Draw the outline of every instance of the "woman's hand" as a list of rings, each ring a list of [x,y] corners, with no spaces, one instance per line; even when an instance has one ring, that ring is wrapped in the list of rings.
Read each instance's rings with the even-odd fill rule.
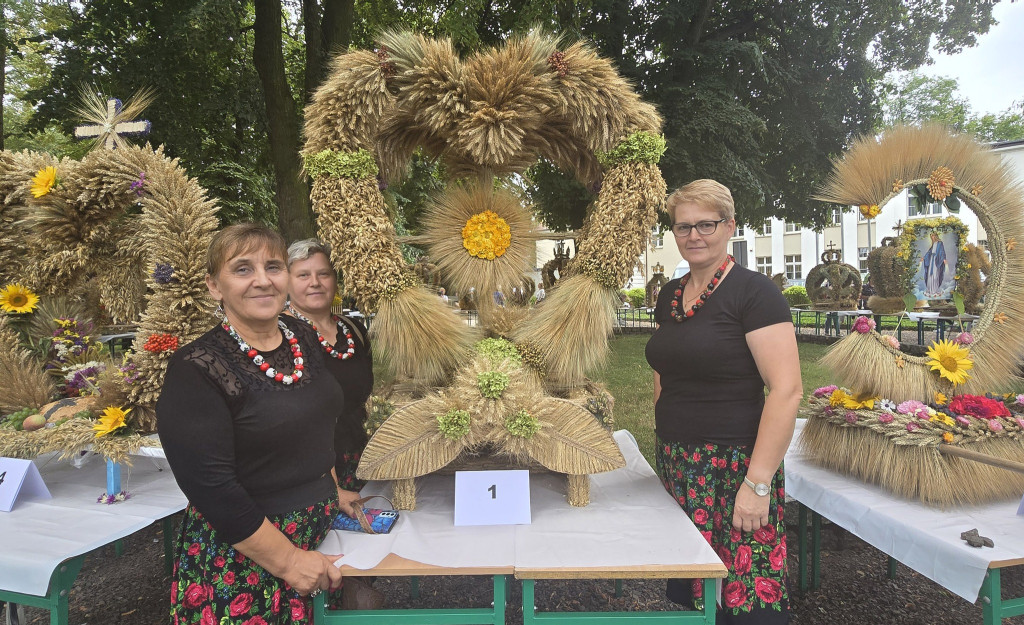
[[[341,570],[333,564],[341,555],[326,555],[315,551],[311,551],[295,548],[289,559],[287,568],[281,578],[302,596],[307,596],[318,590],[329,591],[340,585],[342,580]]]
[[[339,488],[337,490],[340,510],[349,517],[355,518],[356,514],[355,506],[352,504],[360,498],[360,493],[356,491],[351,491]]]
[[[751,532],[765,526],[769,521],[769,510],[770,496],[759,496],[744,484],[738,488],[735,502],[732,523],[733,528],[745,532]]]

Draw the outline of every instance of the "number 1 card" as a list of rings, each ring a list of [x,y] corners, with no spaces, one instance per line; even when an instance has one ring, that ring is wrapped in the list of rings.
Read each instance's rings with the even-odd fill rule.
[[[0,461],[0,512],[10,512],[13,508],[16,501],[23,501],[31,499],[50,499],[51,496],[36,466],[31,460],[17,459],[2,457]]]
[[[479,525],[514,525],[531,523],[529,470],[504,470],[502,471],[457,471],[455,475],[455,517],[454,524],[458,526]]]

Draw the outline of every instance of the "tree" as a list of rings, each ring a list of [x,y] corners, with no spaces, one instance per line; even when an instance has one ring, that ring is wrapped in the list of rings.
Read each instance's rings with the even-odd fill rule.
[[[909,124],[925,122],[937,122],[947,125],[954,131],[974,134],[980,141],[989,142],[1024,139],[1024,101],[1017,102],[1006,110],[997,114],[974,115],[967,99],[960,94],[958,80],[948,77],[932,77],[913,71],[908,73],[889,77],[881,84],[879,98],[882,110],[877,130],[899,124]]]

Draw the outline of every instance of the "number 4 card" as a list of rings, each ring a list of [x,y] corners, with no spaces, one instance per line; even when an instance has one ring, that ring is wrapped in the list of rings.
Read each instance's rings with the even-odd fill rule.
[[[457,471],[455,475],[455,525],[504,525],[531,524],[529,470],[505,470],[503,471]]]
[[[41,477],[37,468],[33,462],[29,460],[0,457],[0,512],[10,512],[17,500],[40,499],[50,499],[51,495]]]

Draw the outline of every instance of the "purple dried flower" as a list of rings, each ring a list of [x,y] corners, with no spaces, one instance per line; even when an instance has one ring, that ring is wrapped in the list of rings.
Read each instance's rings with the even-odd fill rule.
[[[919,429],[921,427],[915,422],[909,422],[906,424],[906,428],[908,432],[913,432]]]
[[[138,179],[131,183],[130,187],[137,195],[141,197],[144,193],[144,189],[146,182],[146,177],[145,172],[140,172]]]
[[[894,415],[890,413],[886,412],[882,413],[878,416],[878,422],[885,424],[891,423],[894,419]]]
[[[151,275],[154,281],[160,284],[165,284],[176,281],[177,279],[173,277],[174,269],[170,264],[164,263],[156,263],[155,268]]]
[[[847,411],[845,414],[845,419],[847,423],[853,424],[857,423],[858,419],[857,414],[852,411]]]

